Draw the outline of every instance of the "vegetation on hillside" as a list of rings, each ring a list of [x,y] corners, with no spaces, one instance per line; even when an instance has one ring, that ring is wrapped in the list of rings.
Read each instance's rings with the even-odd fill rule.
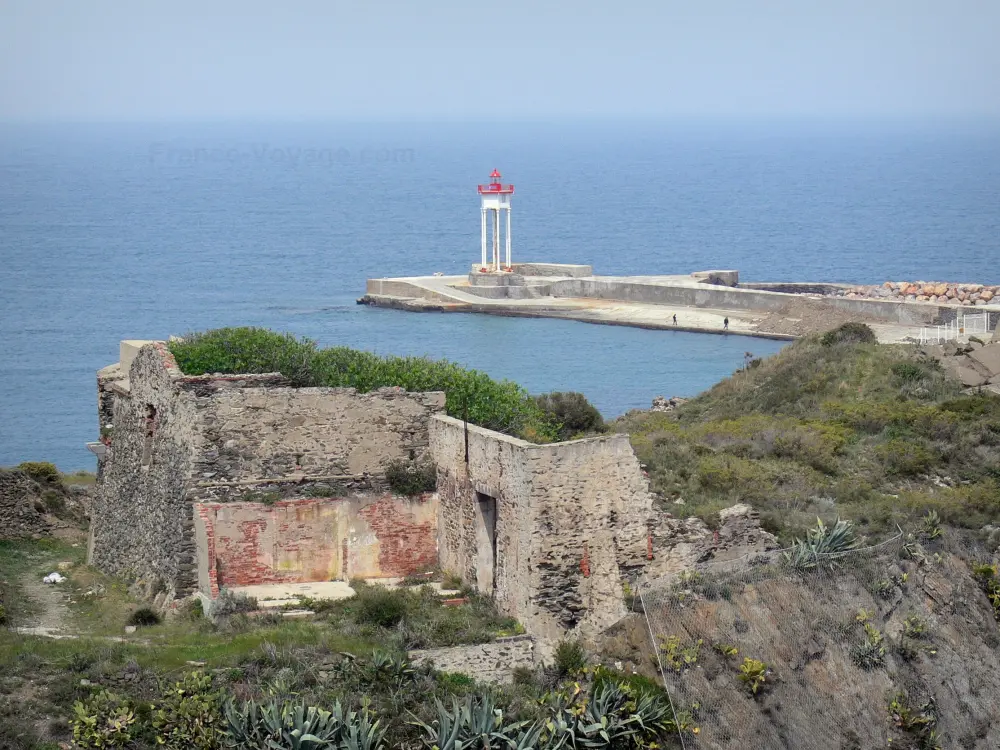
[[[962,395],[960,384],[946,376],[939,364],[912,346],[875,344],[857,325],[797,341],[771,358],[752,363],[672,413],[632,412],[615,421],[614,429],[628,433],[656,491],[672,511],[698,515],[713,525],[719,509],[743,501],[758,508],[766,525],[786,542],[805,532],[819,516],[833,523],[838,517],[851,518],[862,531],[883,532],[933,513],[944,523],[973,529],[1000,520],[1000,398],[987,394]]]
[[[387,386],[398,386],[412,392],[441,391],[446,393],[446,411],[452,418],[466,418],[471,423],[536,442],[550,442],[556,438],[560,428],[522,387],[510,381],[495,381],[483,372],[464,368],[451,362],[420,357],[382,356],[345,347],[319,348],[314,341],[256,328],[243,327],[217,329],[185,336],[183,340],[170,341],[169,347],[183,373],[190,375],[213,373],[281,373],[297,386],[352,387],[363,393]]]
[[[212,624],[192,602],[162,622],[148,616],[120,581],[103,576],[83,564],[84,548],[52,539],[0,543],[0,578],[37,581],[59,561],[69,562],[68,579],[59,589],[66,598],[66,627],[81,638],[57,640],[27,636],[0,629],[0,747],[16,750],[52,750],[72,737],[80,747],[179,748],[413,748],[602,747],[598,725],[633,743],[628,747],[672,747],[677,735],[663,690],[647,679],[603,668],[588,669],[582,650],[571,663],[563,659],[548,669],[519,670],[514,686],[482,685],[466,675],[442,673],[406,660],[406,649],[483,642],[521,632],[518,623],[498,614],[491,600],[464,590],[465,606],[442,606],[441,598],[422,585],[390,590],[354,581],[359,596],[349,600],[304,602],[318,614],[314,621],[286,620],[276,613],[251,614],[242,606],[212,608],[225,616]],[[18,600],[27,604],[12,611],[14,626],[31,622],[31,590],[18,589]],[[294,732],[310,726],[320,741],[292,745]],[[123,625],[142,619],[138,632],[123,635]]]

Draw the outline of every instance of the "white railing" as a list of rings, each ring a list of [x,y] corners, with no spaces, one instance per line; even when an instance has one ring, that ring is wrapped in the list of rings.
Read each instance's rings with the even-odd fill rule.
[[[963,315],[946,324],[939,326],[921,328],[920,340],[922,344],[939,343],[955,340],[962,336],[990,333],[990,317],[988,312],[974,315]]]

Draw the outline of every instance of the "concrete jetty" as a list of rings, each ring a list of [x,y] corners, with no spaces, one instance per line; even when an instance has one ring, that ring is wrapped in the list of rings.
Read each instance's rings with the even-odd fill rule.
[[[868,323],[882,342],[919,342],[946,329],[965,335],[962,321],[972,314],[991,331],[1000,317],[1000,305],[982,305],[972,308],[947,303],[845,296],[852,285],[817,282],[740,284],[738,270],[713,270],[684,274],[633,276],[600,276],[588,265],[524,263],[497,270],[476,263],[468,274],[369,279],[359,303],[412,311],[463,312],[511,316],[564,318],[594,323],[786,339],[824,331],[846,322]]]

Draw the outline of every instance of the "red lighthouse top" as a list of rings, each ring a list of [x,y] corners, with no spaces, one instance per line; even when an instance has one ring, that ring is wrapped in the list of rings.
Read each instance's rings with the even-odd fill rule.
[[[490,175],[490,183],[487,185],[477,185],[479,194],[512,194],[514,191],[514,185],[503,185],[501,181],[501,175],[496,168]]]

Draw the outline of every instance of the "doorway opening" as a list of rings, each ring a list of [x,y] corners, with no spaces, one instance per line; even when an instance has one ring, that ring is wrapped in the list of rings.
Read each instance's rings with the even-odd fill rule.
[[[492,594],[496,586],[496,562],[497,544],[496,537],[497,503],[496,498],[478,491],[475,493],[477,510],[476,539],[477,552],[476,559],[476,572],[477,586],[481,593]]]

